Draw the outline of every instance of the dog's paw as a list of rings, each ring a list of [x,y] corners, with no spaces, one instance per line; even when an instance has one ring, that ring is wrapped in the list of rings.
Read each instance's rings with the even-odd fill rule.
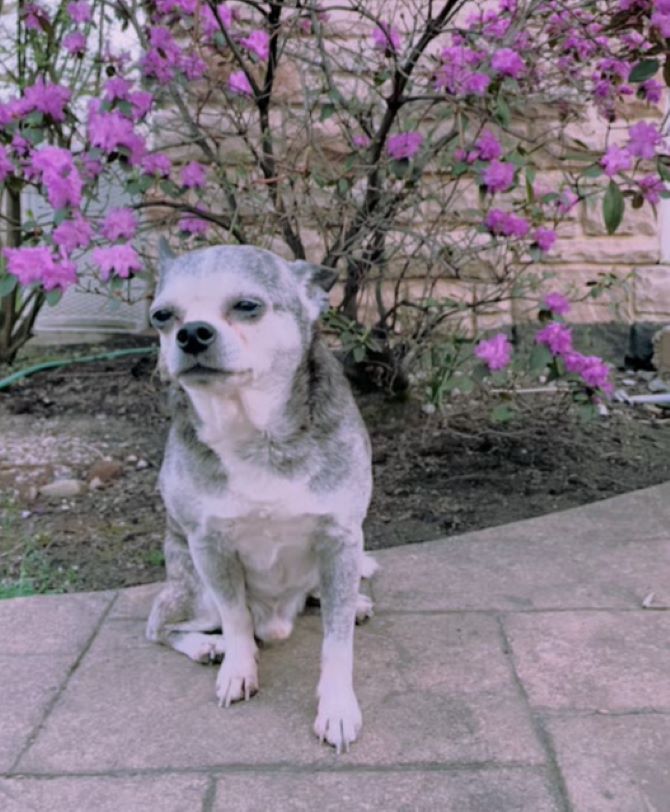
[[[242,700],[248,701],[259,689],[256,661],[254,657],[249,658],[243,657],[233,657],[226,655],[217,676],[216,693],[220,707],[228,707],[234,702]]]
[[[374,613],[373,608],[374,604],[371,598],[362,593],[359,593],[356,602],[356,623],[361,624],[373,616]]]
[[[349,749],[349,745],[355,741],[362,726],[362,717],[359,705],[353,690],[346,692],[322,696],[319,702],[317,715],[314,725],[314,731],[321,742],[325,741],[336,748],[338,754]]]

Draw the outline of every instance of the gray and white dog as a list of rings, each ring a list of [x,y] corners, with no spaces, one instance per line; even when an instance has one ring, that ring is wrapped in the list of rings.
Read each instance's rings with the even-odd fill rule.
[[[359,592],[361,578],[370,576],[377,565],[363,550],[362,524],[371,496],[370,443],[341,367],[319,337],[316,322],[325,308],[333,274],[303,261],[287,262],[270,252],[249,246],[217,246],[174,257],[163,242],[159,285],[150,318],[160,334],[162,371],[172,381],[173,419],[159,481],[168,516],[165,544],[167,582],[154,602],[146,635],[203,663],[223,658],[215,690],[221,706],[252,696],[258,689],[257,643],[287,638],[309,595],[319,593],[324,631],[315,733],[340,751],[355,740],[361,727],[361,713],[353,688],[353,636],[355,619],[371,615],[372,602]]]

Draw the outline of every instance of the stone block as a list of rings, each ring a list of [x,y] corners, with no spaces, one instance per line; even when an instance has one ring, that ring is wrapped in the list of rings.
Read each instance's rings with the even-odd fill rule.
[[[611,236],[607,235],[602,213],[602,202],[601,198],[583,200],[579,205],[579,209],[584,233],[587,237],[604,237],[608,239],[631,236],[636,237],[651,237],[658,242],[658,223],[651,207],[647,203],[638,209],[634,209],[628,202],[625,208],[624,217],[615,234]]]
[[[670,667],[670,617],[667,613],[641,610],[627,613],[570,611],[557,613],[516,615],[507,617],[504,622],[519,677],[525,688],[529,701],[534,708],[567,709],[575,711],[633,712],[653,709],[666,713],[670,710],[670,684],[667,678]]]
[[[644,714],[616,716],[598,715],[548,719],[546,723],[566,786],[571,810],[576,812],[662,812],[668,808],[670,796],[670,718],[666,715]]]
[[[654,352],[652,361],[654,366],[660,374],[666,377],[670,375],[670,326],[664,327],[655,334],[653,341]]]
[[[338,759],[333,750],[317,741],[312,731],[322,638],[320,617],[300,617],[294,636],[283,644],[265,647],[260,654],[260,693],[249,702],[219,709],[214,693],[216,668],[196,664],[167,648],[145,642],[142,622],[121,620],[106,624],[73,676],[38,737],[19,764],[20,771],[35,773],[211,767],[235,764],[258,765],[365,766],[451,761],[543,765],[544,753],[536,738],[522,699],[509,676],[509,666],[501,645],[497,624],[492,618],[454,614],[446,616],[379,616],[356,631],[355,685],[365,720],[362,736],[345,757]]]
[[[636,269],[634,288],[635,313],[638,318],[648,321],[670,321],[670,265],[643,266]]]

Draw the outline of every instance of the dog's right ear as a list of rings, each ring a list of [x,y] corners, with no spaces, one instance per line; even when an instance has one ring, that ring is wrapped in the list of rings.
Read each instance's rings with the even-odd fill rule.
[[[160,236],[158,243],[158,249],[159,253],[158,260],[159,275],[163,276],[171,262],[176,258],[176,256],[171,249],[167,240],[164,236]]]

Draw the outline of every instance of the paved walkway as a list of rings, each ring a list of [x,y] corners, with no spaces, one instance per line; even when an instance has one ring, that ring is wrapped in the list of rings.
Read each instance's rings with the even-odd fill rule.
[[[363,735],[348,754],[338,757],[311,735],[320,637],[318,616],[302,617],[291,640],[261,652],[261,692],[249,703],[219,710],[214,697],[215,670],[143,640],[143,625],[156,585],[111,592],[0,601],[0,809],[6,812],[29,810],[113,812],[199,810],[443,810],[457,812],[601,812],[670,812],[670,518],[670,483],[582,508],[441,541],[385,551],[378,556],[384,569],[373,584],[378,614],[357,632],[356,686],[365,721]]]

